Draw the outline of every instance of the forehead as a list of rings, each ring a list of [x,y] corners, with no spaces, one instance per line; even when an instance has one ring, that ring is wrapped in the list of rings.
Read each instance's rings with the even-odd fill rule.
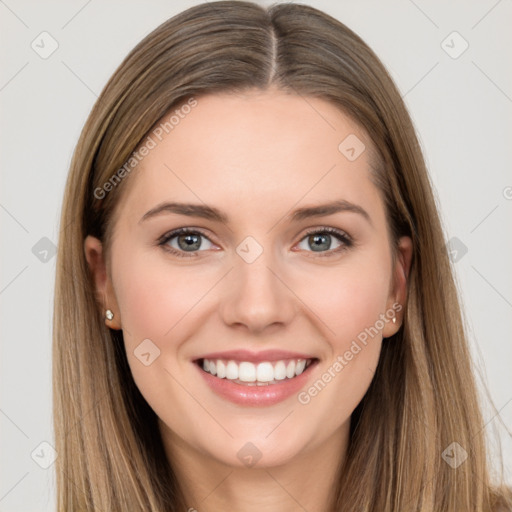
[[[211,94],[197,97],[195,106],[171,112],[156,124],[150,135],[152,147],[138,164],[130,177],[123,204],[130,204],[139,213],[152,207],[160,200],[185,200],[214,204],[222,209],[237,208],[237,213],[255,214],[254,208],[263,206],[274,214],[299,202],[314,203],[326,199],[339,199],[368,204],[377,198],[378,192],[371,181],[370,166],[374,162],[372,144],[364,130],[332,104],[323,99],[287,94],[281,91],[254,91],[241,94]]]

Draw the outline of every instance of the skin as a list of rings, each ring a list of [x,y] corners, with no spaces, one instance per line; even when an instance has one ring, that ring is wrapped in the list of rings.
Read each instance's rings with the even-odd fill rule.
[[[382,198],[370,178],[370,140],[362,129],[327,101],[271,91],[200,96],[197,105],[145,158],[129,178],[116,214],[111,252],[105,258],[100,240],[89,236],[83,244],[102,305],[115,313],[107,327],[122,330],[132,375],[143,396],[158,415],[166,452],[183,488],[187,505],[203,512],[231,509],[248,512],[266,510],[295,511],[301,507],[311,512],[327,510],[338,467],[347,449],[351,414],[370,386],[384,340],[399,330],[403,312],[397,312],[397,323],[390,322],[307,404],[300,404],[296,395],[271,407],[243,407],[220,398],[208,387],[192,361],[204,353],[241,348],[250,350],[281,349],[304,352],[320,359],[308,382],[308,387],[330,368],[338,355],[343,355],[360,332],[371,326],[397,302],[404,305],[412,250],[411,239],[403,237],[393,261]],[[145,213],[166,200],[215,206],[230,216],[227,223],[165,212],[141,222]],[[194,256],[182,249],[185,257],[174,256],[157,244],[159,237],[178,227],[200,228],[206,235]],[[297,208],[326,203],[340,198],[360,206],[368,213],[371,222],[351,210],[292,223],[288,215]],[[327,247],[316,253],[307,232],[308,228],[334,227],[348,234],[355,243],[338,253],[332,251],[345,244],[327,233]],[[338,149],[339,143],[354,133],[367,148],[355,161],[349,161]],[[256,260],[248,264],[235,250],[248,235],[254,238],[264,250]],[[160,349],[160,356],[145,367],[133,352],[144,339],[149,339]],[[250,441],[261,453],[260,461],[248,468],[236,455]],[[167,243],[180,250],[177,237]]]

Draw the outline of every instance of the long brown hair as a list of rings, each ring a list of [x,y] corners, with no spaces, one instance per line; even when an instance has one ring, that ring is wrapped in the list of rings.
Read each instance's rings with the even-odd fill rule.
[[[100,238],[108,248],[114,211],[129,177],[112,181],[162,116],[191,98],[200,99],[201,94],[275,87],[294,95],[324,98],[355,120],[368,133],[378,155],[375,178],[384,200],[392,240],[404,234],[412,237],[414,255],[408,281],[408,297],[402,329],[383,346],[376,373],[368,391],[352,415],[349,449],[331,500],[335,511],[373,511],[488,512],[500,503],[512,505],[507,489],[491,483],[480,406],[457,292],[433,192],[413,125],[397,88],[379,59],[361,38],[337,20],[307,5],[279,4],[266,9],[250,2],[220,1],[192,7],[160,25],[131,51],[106,85],[87,120],[77,144],[65,190],[58,247],[54,318],[53,381],[58,511],[167,511],[186,510],[176,478],[166,458],[154,413],[133,382],[124,349],[122,332],[106,329],[84,254],[83,241],[88,234]],[[469,454],[465,462],[455,469],[443,460],[443,453],[454,441]],[[99,192],[107,182],[114,183],[108,193]]]

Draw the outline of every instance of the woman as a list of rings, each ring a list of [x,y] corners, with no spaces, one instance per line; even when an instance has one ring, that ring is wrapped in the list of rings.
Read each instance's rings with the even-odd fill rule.
[[[399,93],[380,61],[361,39],[341,23],[310,6],[281,4],[267,9],[248,2],[213,2],[194,7],[160,25],[129,54],[102,92],[84,128],[75,152],[64,197],[58,258],[54,329],[54,406],[59,510],[221,510],[404,511],[512,510],[510,491],[490,481],[481,414],[459,305],[437,209],[415,132]]]

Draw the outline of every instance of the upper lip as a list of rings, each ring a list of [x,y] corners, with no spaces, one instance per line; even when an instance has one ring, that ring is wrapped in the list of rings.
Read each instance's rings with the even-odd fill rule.
[[[244,361],[256,363],[266,361],[275,361],[289,359],[316,359],[314,356],[301,353],[282,350],[266,350],[258,352],[253,352],[241,349],[222,352],[209,353],[196,358],[195,361],[202,359],[214,360],[217,359],[241,361]]]

